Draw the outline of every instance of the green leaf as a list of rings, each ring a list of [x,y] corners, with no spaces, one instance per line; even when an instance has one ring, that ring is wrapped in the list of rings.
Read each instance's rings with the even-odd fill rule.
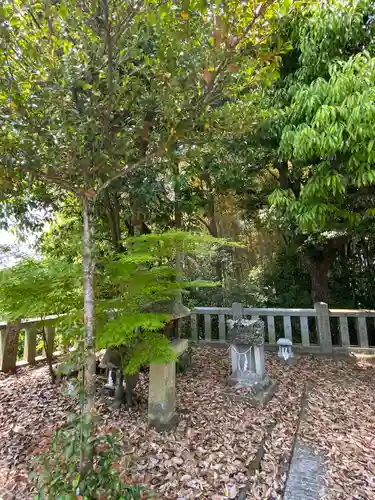
[[[74,453],[74,449],[75,447],[74,442],[73,442],[69,444],[65,451],[65,456],[68,461],[71,457],[72,457]]]
[[[76,489],[78,487],[80,479],[80,474],[77,474],[73,480],[72,484],[74,489]]]
[[[63,2],[61,3],[60,4],[60,14],[64,20],[67,20],[69,15],[68,9],[66,4],[67,3]]]

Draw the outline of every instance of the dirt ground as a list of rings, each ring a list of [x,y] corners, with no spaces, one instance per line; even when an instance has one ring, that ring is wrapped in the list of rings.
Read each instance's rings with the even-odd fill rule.
[[[110,407],[111,400],[98,395],[98,409],[104,424],[117,427],[122,431],[124,451],[129,463],[127,476],[153,490],[157,498],[176,499],[209,498],[218,500],[222,498],[281,499],[301,412],[301,401],[307,402],[299,428],[299,437],[324,454],[326,461],[327,499],[375,499],[375,386],[374,367],[368,364],[307,357],[300,357],[294,366],[282,366],[275,355],[267,354],[267,369],[270,376],[278,381],[278,390],[265,408],[252,408],[242,402],[232,402],[223,397],[228,373],[228,352],[219,348],[203,347],[195,349],[192,368],[177,378],[178,425],[173,431],[158,433],[147,426],[147,375],[142,375],[137,391],[135,408],[115,410]],[[0,500],[33,498],[27,478],[34,452],[43,438],[55,427],[64,423],[68,413],[74,411],[76,402],[62,393],[62,388],[50,386],[47,368],[43,366],[21,368],[16,376],[0,375]]]

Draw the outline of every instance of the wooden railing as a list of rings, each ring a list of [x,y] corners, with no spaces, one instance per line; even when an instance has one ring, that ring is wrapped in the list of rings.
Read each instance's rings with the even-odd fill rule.
[[[289,338],[298,350],[307,352],[329,354],[336,352],[358,351],[375,353],[375,310],[347,310],[329,309],[326,303],[316,303],[313,309],[263,308],[247,308],[238,303],[234,303],[231,308],[209,307],[198,307],[193,310],[191,316],[191,335],[193,340],[200,343],[224,344],[227,340],[227,329],[226,320],[230,317],[241,315],[247,318],[260,318],[264,320],[266,333],[266,344],[271,347],[276,347],[277,339],[281,337]]]
[[[37,340],[42,328],[44,328],[48,347],[48,355],[52,355],[54,351],[54,346],[55,328],[52,321],[58,317],[54,316],[47,316],[43,318],[30,318],[12,323],[0,322],[0,371],[9,372],[15,371],[17,365],[29,364],[33,364],[40,359],[45,358],[45,351],[37,357]],[[23,329],[25,333],[24,337],[23,360],[17,360],[19,344],[20,333]]]

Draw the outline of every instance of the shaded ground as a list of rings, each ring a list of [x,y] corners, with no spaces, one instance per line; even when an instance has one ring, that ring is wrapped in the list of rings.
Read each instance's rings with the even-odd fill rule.
[[[112,425],[120,427],[124,433],[124,451],[129,459],[129,476],[153,489],[160,498],[206,498],[221,499],[227,487],[230,498],[281,499],[299,418],[302,396],[307,386],[307,404],[299,431],[299,437],[314,448],[323,452],[326,460],[327,499],[375,499],[375,383],[373,367],[340,361],[302,357],[294,367],[282,367],[276,358],[268,354],[267,365],[270,376],[279,380],[278,392],[264,409],[251,408],[240,402],[229,402],[222,395],[228,373],[227,353],[224,349],[200,348],[195,352],[193,367],[184,375],[178,376],[178,409],[180,417],[178,427],[172,432],[158,434],[147,427],[147,379],[143,379],[138,389],[137,406],[130,411],[108,409],[108,400],[100,399],[99,410],[103,419]],[[44,436],[50,434],[53,427],[64,423],[66,414],[74,409],[74,402],[61,394],[61,389],[50,386],[46,367],[22,368],[17,376],[0,376],[0,499],[30,499],[30,488],[27,482],[27,473],[33,453]]]

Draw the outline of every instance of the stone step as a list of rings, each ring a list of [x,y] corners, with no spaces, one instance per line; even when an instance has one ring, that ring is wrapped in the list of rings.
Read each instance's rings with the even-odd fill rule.
[[[323,498],[325,493],[325,485],[324,480],[325,470],[323,456],[315,454],[311,447],[308,446],[297,439],[292,458],[291,464],[284,495],[284,500],[318,500]]]

